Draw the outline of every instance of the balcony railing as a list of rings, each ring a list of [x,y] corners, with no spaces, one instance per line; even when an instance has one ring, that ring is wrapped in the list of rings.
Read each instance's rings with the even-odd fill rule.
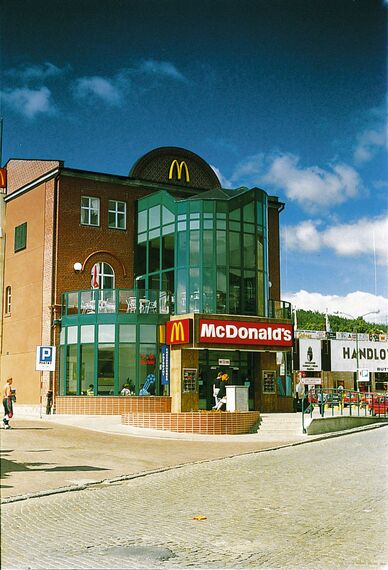
[[[62,295],[62,316],[92,314],[122,313],[151,314],[149,313],[166,314],[170,314],[172,310],[171,296],[170,292],[155,290],[125,289],[109,289],[111,290],[88,289],[90,290],[67,292]]]
[[[292,310],[291,303],[285,301],[277,300],[269,300],[269,317],[279,319],[286,319],[291,320],[292,316]]]

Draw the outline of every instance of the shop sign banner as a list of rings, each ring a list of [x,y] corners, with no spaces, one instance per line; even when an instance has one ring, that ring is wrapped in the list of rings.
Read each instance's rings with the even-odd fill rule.
[[[199,319],[199,342],[203,343],[222,344],[268,346],[278,346],[291,347],[293,342],[293,329],[291,324],[273,323],[261,323],[205,319]]]
[[[170,358],[170,348],[169,346],[165,344],[161,346],[161,385],[165,385],[169,384],[169,380]]]
[[[375,342],[371,341],[368,342],[358,341],[358,369],[364,368],[372,372],[388,372],[388,343]],[[355,372],[357,369],[357,349],[355,341],[337,341],[331,340],[331,371],[344,371]]]
[[[321,341],[313,339],[299,339],[299,346],[300,370],[309,371],[322,371],[321,356]]]
[[[168,321],[166,324],[166,343],[171,345],[174,344],[184,344],[192,341],[192,319],[183,319],[181,320]]]

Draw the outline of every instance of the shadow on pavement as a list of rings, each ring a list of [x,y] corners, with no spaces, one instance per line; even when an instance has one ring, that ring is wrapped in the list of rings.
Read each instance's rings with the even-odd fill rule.
[[[1,461],[1,479],[8,477],[12,472],[54,472],[81,472],[104,471],[109,469],[100,467],[85,465],[58,466],[50,467],[50,463],[38,462],[19,462],[2,458]],[[3,485],[2,483],[1,488],[10,487],[9,485]]]

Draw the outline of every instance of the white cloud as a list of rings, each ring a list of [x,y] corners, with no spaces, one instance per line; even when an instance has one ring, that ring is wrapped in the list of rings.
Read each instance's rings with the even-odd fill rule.
[[[380,131],[371,129],[365,131],[359,135],[358,140],[358,144],[355,150],[354,155],[354,159],[357,164],[360,164],[371,160],[377,153],[381,147],[385,146],[386,142],[386,134],[383,129],[379,130]]]
[[[74,92],[76,97],[84,99],[91,97],[99,99],[108,104],[113,106],[117,105],[121,102],[122,98],[121,92],[115,84],[114,80],[105,78],[100,76],[93,76],[89,77],[82,77],[75,81]]]
[[[14,77],[26,82],[30,81],[43,80],[50,77],[58,76],[65,73],[70,69],[69,65],[61,68],[49,62],[46,62],[42,64],[30,65],[26,64],[9,70],[6,72],[8,76]]]
[[[325,247],[334,251],[337,256],[356,257],[364,255],[376,256],[376,262],[382,265],[388,264],[388,216],[382,216],[373,219],[363,218],[354,223],[340,224],[326,228],[321,231],[317,227],[321,223],[308,220],[294,226],[287,226],[282,229],[282,235],[285,247],[290,250],[309,251],[317,251]]]
[[[361,188],[361,180],[358,174],[352,167],[342,163],[335,164],[328,169],[323,169],[317,166],[313,166],[304,168],[300,166],[298,157],[288,154],[275,157],[263,178],[264,183],[271,184],[278,188],[283,189],[289,200],[297,202],[301,208],[314,213],[322,208],[328,208],[344,202],[350,198],[354,198],[359,192]]]
[[[173,63],[166,61],[160,61],[149,59],[141,62],[138,67],[139,71],[152,75],[163,76],[174,79],[180,81],[188,81],[185,77],[176,67]]]
[[[51,115],[55,113],[56,109],[51,96],[51,91],[46,87],[44,86],[38,89],[23,88],[7,89],[1,92],[2,101],[11,108],[30,119],[34,118],[37,114],[46,114]]]
[[[282,229],[282,235],[285,243],[285,247],[290,250],[317,251],[322,247],[322,238],[316,227],[316,223],[310,220],[306,220],[296,226],[287,226]]]
[[[221,184],[222,188],[227,188],[225,189],[231,188],[233,187],[231,181],[224,177],[219,169],[212,165],[210,165],[213,170],[217,176]]]
[[[357,291],[350,293],[345,296],[331,295],[323,295],[319,293],[301,290],[294,293],[283,293],[282,298],[290,303],[297,309],[310,310],[325,313],[327,308],[329,314],[333,314],[337,311],[344,312],[353,317],[357,317],[370,312],[379,311],[379,314],[372,314],[365,316],[365,320],[374,323],[381,323],[386,324],[386,320],[388,315],[388,299],[382,296],[378,296],[362,291]]]

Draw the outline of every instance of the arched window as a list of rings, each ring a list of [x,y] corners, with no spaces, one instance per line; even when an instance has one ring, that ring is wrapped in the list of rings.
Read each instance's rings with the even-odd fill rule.
[[[104,262],[100,262],[93,265],[91,272],[91,285],[92,289],[115,289],[115,276],[113,268],[109,264]]]
[[[5,292],[5,314],[10,314],[11,312],[11,287],[9,286],[7,286]]]

